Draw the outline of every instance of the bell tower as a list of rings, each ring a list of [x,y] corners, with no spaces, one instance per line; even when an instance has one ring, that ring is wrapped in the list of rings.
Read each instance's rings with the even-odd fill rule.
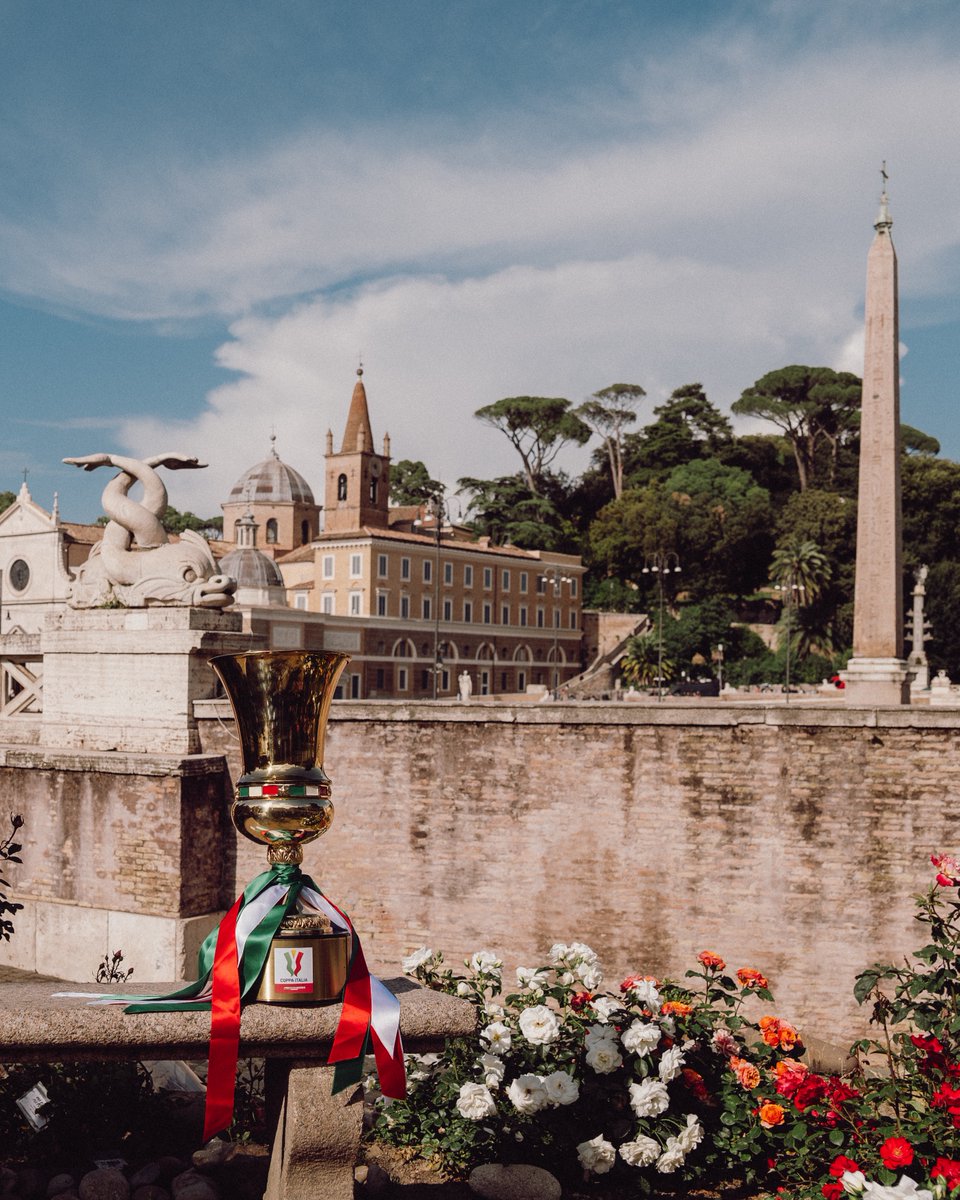
[[[328,432],[325,460],[325,533],[353,533],[364,527],[386,528],[388,524],[389,480],[390,467],[389,438],[385,437],[382,455],[375,453],[362,370],[360,365],[350,404],[343,440],[339,453],[334,453],[332,433]]]

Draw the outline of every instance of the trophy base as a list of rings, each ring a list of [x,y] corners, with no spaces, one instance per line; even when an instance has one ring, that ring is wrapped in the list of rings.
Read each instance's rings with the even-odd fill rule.
[[[281,927],[271,943],[255,1000],[275,1004],[329,1003],[340,999],[347,979],[351,935],[346,932],[319,933],[314,930]]]

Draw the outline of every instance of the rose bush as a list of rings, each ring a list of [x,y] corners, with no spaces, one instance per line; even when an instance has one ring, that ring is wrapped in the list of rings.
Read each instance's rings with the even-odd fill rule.
[[[846,1077],[817,1073],[802,1060],[804,1049],[798,1029],[775,1011],[767,978],[755,967],[742,967],[730,974],[721,955],[704,949],[682,984],[632,974],[615,989],[603,990],[598,956],[582,942],[552,946],[547,964],[517,968],[515,986],[504,986],[502,960],[488,949],[468,958],[464,975],[445,968],[442,956],[424,947],[406,959],[403,966],[426,985],[469,999],[477,1009],[476,1036],[451,1040],[444,1054],[411,1060],[409,1097],[403,1102],[382,1101],[374,1134],[462,1171],[482,1162],[524,1161],[545,1166],[560,1178],[596,1180],[620,1194],[647,1193],[655,1183],[734,1179],[798,1200],[916,1196],[920,1200],[960,1199],[960,862],[941,854],[933,857],[937,882],[918,901],[917,920],[927,928],[926,942],[904,966],[873,965],[859,975],[854,993],[859,1003],[869,1003],[877,1037],[859,1040],[852,1049],[857,1065]]]

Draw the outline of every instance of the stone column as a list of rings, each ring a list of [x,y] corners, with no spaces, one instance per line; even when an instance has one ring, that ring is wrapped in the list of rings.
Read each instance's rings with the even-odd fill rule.
[[[902,570],[897,259],[891,237],[892,226],[884,190],[873,243],[868,256],[865,314],[865,350],[862,398],[854,616],[853,656],[845,673],[845,700],[851,704],[896,705],[909,703],[910,673],[904,660]]]
[[[910,668],[914,673],[911,691],[929,690],[929,666],[924,647],[928,637],[929,624],[924,617],[925,583],[928,572],[927,565],[922,565],[915,571],[915,585],[913,591],[913,605],[909,635],[911,639],[911,650],[908,660]]]

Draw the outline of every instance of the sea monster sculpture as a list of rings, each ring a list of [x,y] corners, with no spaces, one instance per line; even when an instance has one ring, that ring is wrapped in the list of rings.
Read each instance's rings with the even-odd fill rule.
[[[156,456],[144,461],[116,455],[101,453],[62,460],[90,472],[101,466],[113,466],[120,471],[105,487],[101,500],[108,520],[101,543],[93,548],[87,561],[77,569],[67,601],[74,608],[100,607],[113,603],[132,608],[160,605],[186,605],[221,609],[233,603],[236,584],[232,578],[219,574],[208,543],[194,531],[183,531],[178,542],[171,542],[159,519],[167,506],[167,491],[155,468],[190,469],[205,467],[196,458],[174,453]],[[143,499],[140,503],[127,494],[138,480],[143,486]]]

